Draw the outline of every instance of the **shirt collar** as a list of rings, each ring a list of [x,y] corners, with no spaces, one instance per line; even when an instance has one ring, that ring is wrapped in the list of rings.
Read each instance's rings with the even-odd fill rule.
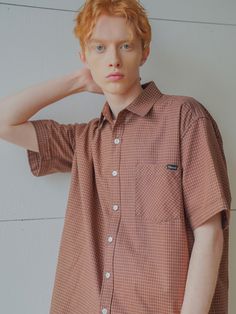
[[[155,83],[154,81],[150,81],[143,84],[141,84],[143,90],[125,109],[130,111],[141,116],[145,116],[154,104],[163,94],[158,88]],[[110,107],[107,100],[103,106],[100,116],[98,124],[99,127],[101,127],[105,119],[110,119],[107,117],[111,117],[111,112]]]

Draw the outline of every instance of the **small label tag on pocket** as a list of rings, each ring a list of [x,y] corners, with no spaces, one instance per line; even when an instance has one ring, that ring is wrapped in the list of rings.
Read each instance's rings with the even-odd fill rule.
[[[178,166],[175,164],[168,164],[166,165],[167,169],[172,170],[177,170]]]

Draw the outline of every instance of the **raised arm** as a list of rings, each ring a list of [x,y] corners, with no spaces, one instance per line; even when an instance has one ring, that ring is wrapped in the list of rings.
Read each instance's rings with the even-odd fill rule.
[[[46,81],[34,86],[29,87],[15,94],[6,97],[0,100],[0,138],[38,153],[39,149],[35,130],[31,122],[26,120],[29,119],[40,110],[45,107],[67,96],[84,91],[86,91],[86,85],[88,82],[88,70],[84,68],[58,78]]]

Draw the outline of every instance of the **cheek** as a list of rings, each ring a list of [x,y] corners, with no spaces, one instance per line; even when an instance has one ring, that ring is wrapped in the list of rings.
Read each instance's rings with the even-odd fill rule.
[[[138,56],[129,56],[126,61],[127,64],[131,66],[129,67],[138,67],[140,63],[140,57]]]
[[[90,60],[90,61],[88,65],[89,65],[89,69],[90,69],[92,75],[95,76],[98,71],[99,71],[99,67],[97,62],[95,61],[97,60],[91,59]]]
[[[100,71],[98,70],[102,68],[102,60],[95,57],[93,58],[91,58],[90,63],[90,68],[94,70],[95,71]]]
[[[91,74],[95,82],[98,83],[101,79],[103,77],[104,73],[98,63],[93,63],[93,64],[90,68]]]

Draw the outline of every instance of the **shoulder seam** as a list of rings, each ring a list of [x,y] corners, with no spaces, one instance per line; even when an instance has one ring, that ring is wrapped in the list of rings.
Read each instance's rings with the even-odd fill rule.
[[[181,140],[182,140],[188,131],[194,123],[198,121],[198,120],[203,118],[206,119],[210,120],[211,122],[211,119],[207,116],[201,116],[197,117],[194,121],[191,122],[183,134],[182,133]]]

